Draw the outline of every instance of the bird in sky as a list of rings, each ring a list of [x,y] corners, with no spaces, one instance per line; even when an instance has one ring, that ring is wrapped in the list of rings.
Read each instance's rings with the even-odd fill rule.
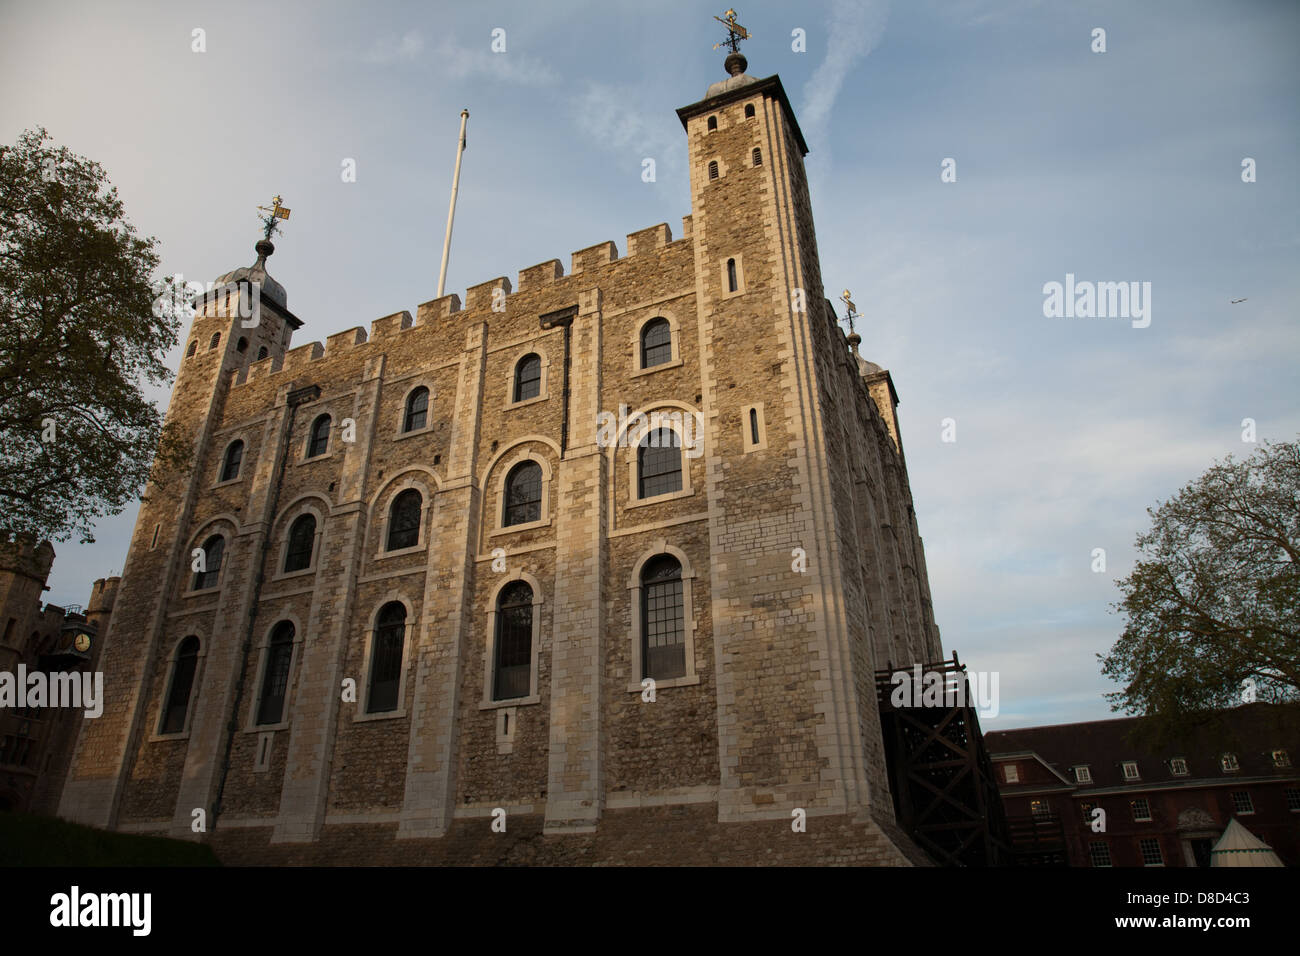
[[[1248,300],[1244,297],[1239,299],[1231,300],[1230,304],[1237,304]]]

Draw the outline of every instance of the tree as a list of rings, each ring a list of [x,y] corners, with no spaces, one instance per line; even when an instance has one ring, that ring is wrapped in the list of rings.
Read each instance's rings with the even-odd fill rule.
[[[1126,686],[1108,696],[1114,709],[1151,716],[1157,736],[1170,736],[1216,709],[1254,701],[1288,702],[1300,699],[1300,443],[1266,443],[1249,458],[1236,462],[1230,455],[1152,511],[1152,528],[1136,538],[1140,557],[1130,576],[1117,582],[1125,598],[1114,607],[1128,617],[1123,634],[1102,662],[1102,673]]]
[[[184,456],[183,446],[163,425],[161,412],[143,395],[142,384],[165,385],[171,377],[161,358],[176,343],[180,311],[174,308],[155,309],[151,274],[158,264],[155,239],[138,237],[101,165],[50,143],[45,129],[24,131],[14,147],[0,146],[0,533],[59,541],[78,535],[83,543],[91,541],[94,519],[117,513],[141,492],[157,448],[162,467],[154,477],[163,482],[168,467]]]

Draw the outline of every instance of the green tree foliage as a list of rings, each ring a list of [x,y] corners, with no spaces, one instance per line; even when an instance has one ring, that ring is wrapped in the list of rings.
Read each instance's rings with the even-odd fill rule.
[[[176,439],[163,427],[162,414],[143,394],[143,384],[165,385],[171,378],[161,359],[177,341],[178,309],[154,309],[155,291],[149,278],[158,264],[154,238],[140,238],[123,216],[123,206],[100,165],[49,142],[48,133],[40,129],[23,133],[15,146],[0,147],[0,533],[59,541],[76,535],[87,543],[96,518],[118,513],[141,492],[157,449],[163,466],[155,477],[161,482],[168,467],[184,454]]]
[[[1136,538],[1140,557],[1131,575],[1118,583],[1125,597],[1115,608],[1128,618],[1122,635],[1106,657],[1099,655],[1103,673],[1125,687],[1109,695],[1113,709],[1155,717],[1159,735],[1167,737],[1175,726],[1193,724],[1212,710],[1252,701],[1280,702],[1300,700],[1300,443],[1266,443],[1250,457],[1236,462],[1231,455],[1152,511],[1152,527]]]

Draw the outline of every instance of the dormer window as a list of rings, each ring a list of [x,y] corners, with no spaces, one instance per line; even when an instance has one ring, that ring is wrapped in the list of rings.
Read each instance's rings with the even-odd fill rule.
[[[1140,775],[1137,763],[1134,761],[1126,761],[1122,763],[1124,781],[1135,781],[1140,779]]]
[[[1221,757],[1221,768],[1223,772],[1228,773],[1237,772],[1240,768],[1237,756],[1233,753],[1224,753]]]

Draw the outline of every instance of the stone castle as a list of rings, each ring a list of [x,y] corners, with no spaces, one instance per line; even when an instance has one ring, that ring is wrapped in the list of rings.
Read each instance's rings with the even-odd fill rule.
[[[116,830],[209,840],[228,862],[926,863],[894,819],[876,698],[875,670],[942,659],[889,373],[861,358],[824,295],[803,158],[809,152],[779,77],[754,79],[737,53],[704,99],[678,110],[689,150],[691,209],[676,240],[665,223],[629,234],[623,257],[610,240],[573,253],[567,276],[558,259],[442,297],[315,343],[289,348],[300,321],[265,268],[272,242],[259,241],[256,265],[226,274],[198,304],[167,415],[194,443],[194,469],[141,506],[104,648],[105,714],[84,722],[58,812],[66,818]],[[258,285],[254,315],[242,319],[233,304],[247,283]],[[596,427],[624,406],[615,441]]]

